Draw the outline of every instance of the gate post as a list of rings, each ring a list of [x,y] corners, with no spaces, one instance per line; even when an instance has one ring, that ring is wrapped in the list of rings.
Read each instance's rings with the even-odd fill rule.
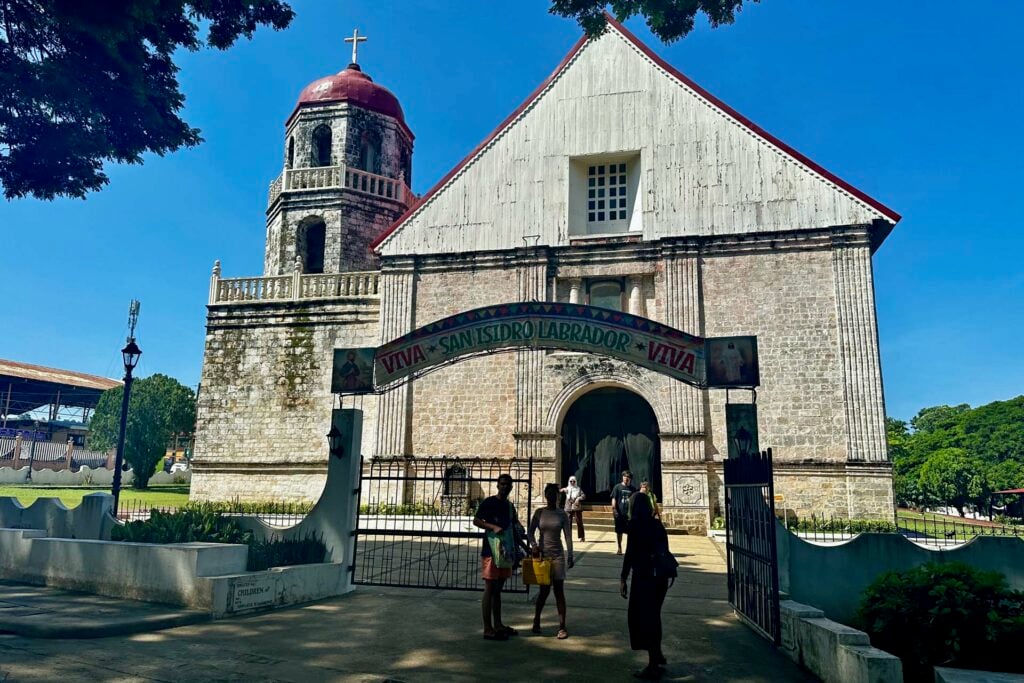
[[[301,539],[311,534],[320,538],[326,546],[325,561],[343,563],[345,567],[338,594],[350,592],[353,588],[353,573],[355,545],[355,533],[358,516],[359,491],[362,461],[361,451],[363,412],[357,409],[334,409],[332,413],[332,426],[337,428],[345,438],[344,447],[340,456],[329,454],[326,483],[321,497],[303,521],[288,531],[285,537],[293,539]]]

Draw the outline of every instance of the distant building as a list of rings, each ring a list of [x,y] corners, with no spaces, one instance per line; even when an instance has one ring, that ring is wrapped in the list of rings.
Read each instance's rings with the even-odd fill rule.
[[[103,392],[122,385],[120,381],[68,370],[58,369],[0,359],[0,466],[10,466],[19,457],[27,461],[31,443],[37,443],[31,456],[41,464],[51,461],[64,461],[77,450],[81,453],[86,445],[87,423]],[[89,464],[97,465],[101,457],[96,454],[89,454]]]

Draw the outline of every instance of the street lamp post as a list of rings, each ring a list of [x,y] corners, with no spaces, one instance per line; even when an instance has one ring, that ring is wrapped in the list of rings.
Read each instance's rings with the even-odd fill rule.
[[[33,422],[32,441],[30,452],[29,463],[26,481],[28,483],[32,483],[32,474],[34,462],[34,454],[38,437],[38,421]]]
[[[115,467],[113,475],[112,493],[114,498],[113,509],[116,517],[118,509],[121,484],[124,449],[130,392],[133,380],[132,372],[137,365],[142,352],[135,342],[134,337],[129,337],[126,345],[121,351],[125,370],[124,385],[115,462]]]

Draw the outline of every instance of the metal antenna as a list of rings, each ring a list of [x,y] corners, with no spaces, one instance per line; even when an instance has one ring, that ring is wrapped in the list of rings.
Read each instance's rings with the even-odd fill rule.
[[[128,322],[129,326],[128,342],[134,341],[135,337],[134,333],[137,325],[140,307],[140,303],[138,300],[132,299],[130,303],[129,312],[129,318]]]

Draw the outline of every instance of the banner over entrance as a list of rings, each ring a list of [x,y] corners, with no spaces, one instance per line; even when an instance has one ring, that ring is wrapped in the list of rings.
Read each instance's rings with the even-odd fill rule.
[[[706,385],[704,339],[683,332],[648,319],[608,309],[574,304],[540,302],[502,304],[472,310],[428,324],[378,348],[374,358],[374,385],[379,388],[400,380],[420,374],[430,367],[451,362],[463,357],[494,351],[516,349],[558,349],[602,354],[633,363],[698,387]]]

